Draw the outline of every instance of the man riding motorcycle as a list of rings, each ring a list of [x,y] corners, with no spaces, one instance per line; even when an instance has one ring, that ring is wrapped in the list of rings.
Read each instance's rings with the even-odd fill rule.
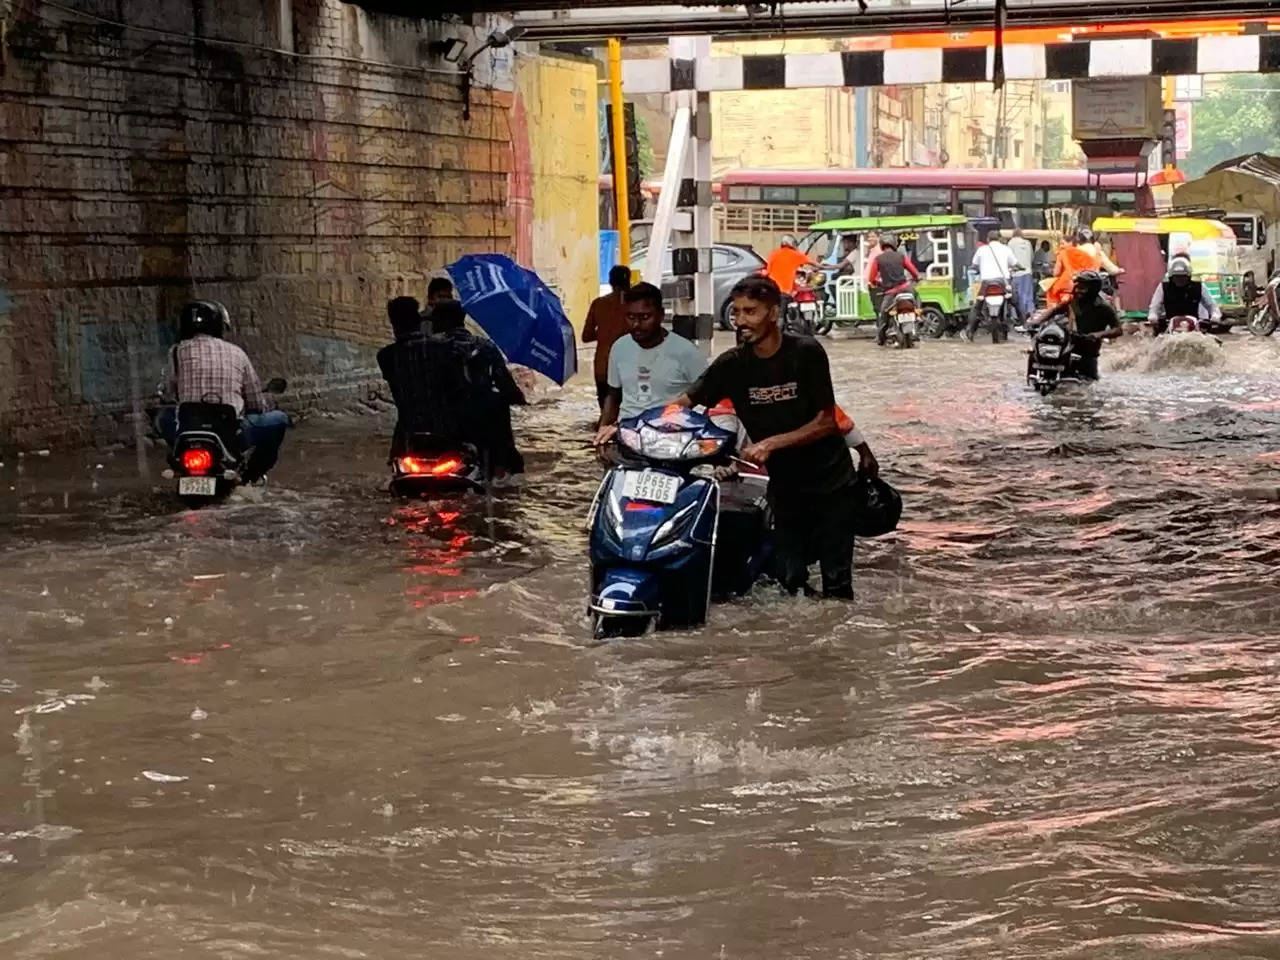
[[[911,279],[919,280],[920,272],[908,256],[899,250],[899,239],[896,234],[886,233],[880,238],[881,251],[872,261],[868,275],[868,287],[876,314],[876,344],[883,346],[886,342],[887,321],[886,316],[887,306],[893,303],[895,294],[911,290]]]
[[[1057,320],[1065,324],[1072,334],[1072,356],[1069,373],[1081,379],[1098,380],[1098,359],[1103,341],[1121,336],[1122,332],[1119,318],[1114,308],[1102,297],[1103,277],[1097,270],[1084,270],[1076,274],[1073,282],[1071,299],[1049,310],[1041,319],[1041,323]]]
[[[1201,282],[1193,280],[1190,262],[1177,257],[1170,265],[1166,278],[1155,290],[1149,307],[1148,320],[1154,332],[1158,334],[1166,331],[1171,318],[1187,316],[1216,323],[1221,322],[1222,314],[1221,309]]]
[[[804,266],[820,266],[797,249],[797,242],[794,236],[787,234],[781,238],[779,247],[770,254],[762,271],[763,274],[773,280],[783,294],[789,295],[794,291],[797,270]]]
[[[252,363],[241,348],[222,339],[230,320],[225,306],[217,301],[200,300],[187,303],[182,310],[179,327],[179,341],[170,352],[169,364],[158,390],[162,401],[168,404],[157,416],[157,428],[170,447],[174,445],[178,431],[178,405],[185,403],[221,403],[233,407],[241,422],[241,436],[245,447],[253,450],[240,479],[247,484],[258,482],[274,467],[289,421],[288,414],[271,408]]]
[[[426,324],[439,333],[424,336],[416,322],[416,302],[409,298],[397,298],[388,304],[388,314],[397,340],[378,352],[378,363],[396,404],[398,417],[390,455],[393,459],[407,451],[408,438],[418,435],[471,444],[486,457],[489,471],[496,479],[523,472],[523,459],[514,444],[509,406],[525,404],[525,398],[512,377],[497,346],[472,336],[465,328],[465,313],[460,303],[450,300],[437,301]]]

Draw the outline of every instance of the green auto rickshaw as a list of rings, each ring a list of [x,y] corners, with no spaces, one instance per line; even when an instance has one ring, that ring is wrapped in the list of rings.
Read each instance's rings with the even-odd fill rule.
[[[828,269],[826,319],[835,324],[856,327],[875,324],[876,313],[866,279],[869,262],[876,254],[875,237],[889,232],[898,235],[902,249],[921,270],[922,277],[915,289],[922,308],[921,324],[924,335],[936,338],[964,324],[973,299],[967,272],[977,240],[969,220],[962,215],[900,215],[829,220],[815,224],[800,243],[800,249]],[[843,273],[840,269],[844,257],[842,239],[847,236],[856,240],[856,247]]]

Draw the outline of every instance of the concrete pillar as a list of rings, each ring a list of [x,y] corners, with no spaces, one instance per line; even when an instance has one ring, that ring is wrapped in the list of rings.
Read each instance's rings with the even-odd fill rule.
[[[711,126],[710,94],[681,91],[673,94],[676,113],[683,108],[691,111],[675,216],[672,221],[671,243],[676,284],[672,321],[674,331],[696,342],[706,354],[710,355],[714,330],[714,314],[719,305],[713,303],[712,266],[712,233]],[[696,70],[696,64],[711,57],[710,36],[670,38],[669,44],[672,61],[682,61],[682,69]]]

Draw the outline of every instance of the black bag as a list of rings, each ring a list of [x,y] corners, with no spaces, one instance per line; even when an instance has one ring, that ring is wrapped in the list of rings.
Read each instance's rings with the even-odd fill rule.
[[[877,537],[896,530],[902,512],[902,498],[894,488],[882,479],[859,473],[853,485],[854,511],[854,532],[857,537]]]

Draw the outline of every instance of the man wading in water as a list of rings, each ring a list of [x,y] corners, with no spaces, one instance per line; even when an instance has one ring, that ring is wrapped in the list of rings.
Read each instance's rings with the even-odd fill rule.
[[[728,397],[752,441],[741,450],[744,459],[767,466],[769,474],[768,498],[774,514],[774,533],[780,583],[791,593],[807,589],[809,558],[816,557],[820,562],[824,597],[852,599],[854,468],[835,413],[835,399],[826,353],[814,338],[784,334],[779,327],[782,292],[770,279],[751,277],[737,283],[731,294],[741,344],[718,356],[679,403],[709,407]],[[853,437],[861,470],[874,478],[879,466],[864,438]]]

